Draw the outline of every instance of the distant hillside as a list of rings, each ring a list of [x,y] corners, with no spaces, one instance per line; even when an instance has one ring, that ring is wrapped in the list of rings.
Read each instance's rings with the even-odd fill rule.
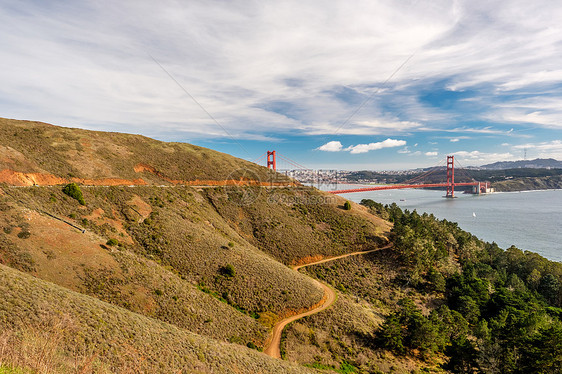
[[[550,189],[557,189],[562,188],[562,184],[560,181],[562,174],[562,168],[514,167],[516,168],[486,169],[463,169],[457,168],[455,172],[455,182],[470,182],[475,180],[483,182],[490,182],[497,192],[504,191],[516,191]],[[363,171],[361,172],[352,172],[347,176],[348,180],[355,182],[359,181],[379,183],[404,183],[410,180],[415,180],[424,174],[422,172],[406,174],[382,174],[374,172]],[[427,183],[442,183],[446,181],[446,168],[441,168],[428,175],[424,175],[422,180]]]
[[[482,169],[490,169],[494,170],[503,169],[526,168],[562,168],[562,162],[551,158],[549,159],[538,159],[533,160],[529,160],[509,161],[498,162],[481,166]]]
[[[562,189],[562,175],[555,175],[557,176],[539,177],[535,177],[519,178],[496,182],[492,184],[496,191],[499,192],[527,191],[534,190]]]

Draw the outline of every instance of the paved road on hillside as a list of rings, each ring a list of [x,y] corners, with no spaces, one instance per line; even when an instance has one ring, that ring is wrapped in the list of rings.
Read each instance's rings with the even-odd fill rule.
[[[281,338],[282,332],[286,325],[298,319],[321,312],[331,306],[336,300],[336,295],[334,290],[326,284],[315,279],[312,280],[322,287],[324,291],[323,303],[312,309],[302,313],[284,319],[276,323],[273,328],[272,332],[264,348],[264,353],[275,358],[281,358],[280,349]],[[394,244],[390,243],[383,247],[367,251],[353,252],[338,256],[328,258],[302,265],[296,266],[292,269],[296,271],[304,267],[320,264],[352,256],[362,255],[390,248]]]

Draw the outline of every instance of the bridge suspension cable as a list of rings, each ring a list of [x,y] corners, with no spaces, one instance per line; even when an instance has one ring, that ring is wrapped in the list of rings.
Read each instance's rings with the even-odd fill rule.
[[[436,172],[441,168],[444,166],[444,160],[442,160],[438,165],[431,168],[427,171],[423,173],[404,182],[402,183],[405,184],[413,184],[418,181],[428,177],[430,175]]]
[[[309,168],[306,167],[284,156],[278,153],[277,152],[277,156],[291,165],[297,168],[298,169],[306,171],[314,171],[313,169]]]
[[[446,182],[432,183],[427,180],[428,177],[443,169],[444,159],[437,165],[401,183],[390,185],[367,186],[359,188],[351,188],[340,190],[327,191],[330,193],[335,194],[358,192],[363,192],[381,190],[419,188],[446,188],[447,192],[446,197],[454,198],[454,191],[456,186],[478,186],[477,193],[482,191],[480,187],[481,182],[476,181],[464,168],[456,169],[463,175],[469,178],[470,182],[455,182],[455,160],[454,156],[447,156],[446,177]],[[277,167],[279,165],[278,160],[294,168],[292,171],[303,171],[313,173],[304,177],[308,179],[308,182],[317,182],[320,186],[320,170],[314,170],[303,165],[275,151],[267,151],[255,161],[262,161],[267,155],[267,167],[273,167],[273,170],[280,171]],[[335,183],[338,184],[338,174],[337,170],[330,171],[335,173]],[[329,175],[329,180],[333,182],[333,174]],[[324,184],[327,178],[323,178]],[[287,175],[288,170],[284,173]]]
[[[461,175],[466,176],[469,180],[476,181],[476,179],[470,174],[466,168],[462,166],[460,162],[456,159],[455,161],[459,167],[456,169]]]
[[[265,158],[267,154],[267,152],[264,152],[261,156],[256,159],[250,162],[258,164],[263,161],[264,157]]]

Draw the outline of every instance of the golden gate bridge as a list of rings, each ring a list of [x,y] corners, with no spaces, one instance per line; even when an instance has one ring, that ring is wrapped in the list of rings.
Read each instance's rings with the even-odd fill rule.
[[[490,192],[489,183],[477,181],[466,173],[465,169],[461,169],[466,174],[464,175],[473,181],[467,182],[459,182],[455,181],[455,155],[449,155],[446,161],[446,181],[439,183],[424,183],[423,180],[440,170],[437,166],[411,179],[404,183],[377,185],[365,187],[361,187],[329,190],[331,191],[325,191],[332,194],[338,194],[401,189],[432,188],[442,188],[446,189],[446,198],[455,198],[455,187],[472,186],[472,193],[477,194]],[[278,158],[283,162],[299,170],[304,170],[309,172],[318,176],[318,182],[320,179],[320,175],[319,171],[312,170],[280,154],[274,150],[265,152],[256,162],[257,164],[266,157],[266,166],[270,169],[276,172],[281,172],[278,168]],[[334,170],[331,174],[335,174],[336,186],[338,178],[338,171]]]

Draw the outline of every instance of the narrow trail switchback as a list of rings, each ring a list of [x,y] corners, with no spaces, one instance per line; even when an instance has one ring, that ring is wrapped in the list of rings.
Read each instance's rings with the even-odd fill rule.
[[[312,280],[322,287],[324,291],[323,303],[314,308],[302,313],[288,317],[276,323],[274,326],[270,336],[268,339],[264,348],[264,353],[275,358],[281,358],[280,347],[282,332],[286,325],[294,321],[310,315],[318,313],[330,307],[336,300],[336,293],[331,287],[326,284],[315,279]],[[348,253],[343,255],[327,258],[306,264],[293,267],[295,271],[305,267],[324,263],[352,256],[362,255],[390,248],[394,244],[390,243],[382,247],[367,251],[363,251]]]

